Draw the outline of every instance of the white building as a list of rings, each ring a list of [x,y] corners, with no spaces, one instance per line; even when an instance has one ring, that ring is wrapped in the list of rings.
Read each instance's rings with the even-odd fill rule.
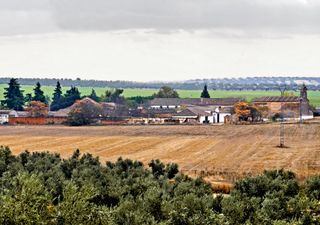
[[[231,108],[225,108],[217,107],[213,109],[206,107],[188,107],[188,108],[179,112],[171,118],[175,119],[173,120],[179,120],[181,124],[182,123],[190,123],[211,124],[219,123],[221,124],[225,123],[225,120],[227,116],[231,116]]]
[[[18,115],[16,111],[12,110],[0,110],[0,124],[5,124],[9,122],[9,117],[18,117]]]
[[[231,113],[232,109],[230,108],[226,108],[218,107],[214,110],[213,115],[214,119],[214,123],[225,123],[226,119],[226,117],[230,117],[231,115]]]

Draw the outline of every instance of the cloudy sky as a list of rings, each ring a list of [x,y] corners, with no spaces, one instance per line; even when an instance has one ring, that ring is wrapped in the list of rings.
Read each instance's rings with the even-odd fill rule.
[[[255,76],[320,76],[320,0],[315,0],[0,0],[0,76],[74,78],[110,80],[120,79],[141,81],[160,80],[180,80],[202,78]]]

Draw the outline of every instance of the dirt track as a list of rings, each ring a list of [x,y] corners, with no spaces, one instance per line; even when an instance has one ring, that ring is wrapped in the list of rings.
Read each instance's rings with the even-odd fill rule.
[[[320,124],[314,124],[300,125],[286,125],[286,144],[289,148],[281,149],[276,147],[279,141],[279,125],[275,124],[271,125],[205,126],[122,126],[88,127],[38,126],[0,127],[0,145],[8,145],[15,154],[25,150],[34,151],[52,151],[60,153],[64,157],[68,157],[77,147],[83,152],[89,152],[100,157],[101,161],[114,160],[121,157],[141,160],[146,163],[158,158],[165,162],[177,162],[183,171],[190,173],[195,170],[200,171],[226,171],[238,173],[249,172],[258,173],[266,169],[272,169],[283,168],[292,170],[302,176],[306,176],[320,172]]]

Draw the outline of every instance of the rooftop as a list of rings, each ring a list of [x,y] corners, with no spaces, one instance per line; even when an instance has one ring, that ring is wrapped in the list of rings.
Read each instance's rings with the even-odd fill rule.
[[[156,98],[154,99],[149,101],[149,105],[152,106],[167,106],[171,105],[172,106],[179,106],[183,105],[184,106],[193,105],[204,106],[209,105],[222,106],[233,105],[241,101],[241,98]]]
[[[256,98],[252,101],[255,102],[300,102],[300,97],[294,96],[268,96],[266,97],[262,97]]]

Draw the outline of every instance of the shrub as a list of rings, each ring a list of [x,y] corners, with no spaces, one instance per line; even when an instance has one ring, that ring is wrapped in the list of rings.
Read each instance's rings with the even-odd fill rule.
[[[211,185],[200,178],[194,179],[178,173],[178,167],[175,163],[165,165],[159,160],[152,160],[148,169],[141,162],[120,158],[115,162],[107,162],[105,166],[100,163],[99,159],[90,154],[81,154],[78,149],[69,159],[62,159],[59,155],[46,152],[31,153],[26,151],[17,156],[12,155],[10,148],[0,147],[0,224],[116,224],[191,224],[201,225],[206,224],[320,224],[319,191],[319,176],[310,179],[300,188],[293,173],[284,171],[267,171],[256,177],[248,177],[238,181],[229,195],[225,196],[219,195],[214,197]]]

